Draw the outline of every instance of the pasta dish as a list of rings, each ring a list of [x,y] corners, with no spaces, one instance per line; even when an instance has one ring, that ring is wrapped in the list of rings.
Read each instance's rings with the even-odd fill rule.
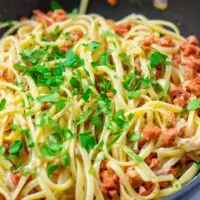
[[[200,103],[200,47],[197,39],[194,35],[187,38],[181,36],[177,27],[170,22],[158,20],[150,20],[143,16],[132,14],[119,21],[107,20],[98,14],[68,14],[60,9],[44,13],[38,10],[33,10],[33,17],[29,19],[24,17],[17,21],[7,22],[0,25],[1,29],[7,28],[0,41],[0,195],[1,200],[34,200],[39,199],[58,200],[93,200],[116,199],[125,200],[145,200],[159,199],[176,192],[191,180],[198,172],[200,168]]]

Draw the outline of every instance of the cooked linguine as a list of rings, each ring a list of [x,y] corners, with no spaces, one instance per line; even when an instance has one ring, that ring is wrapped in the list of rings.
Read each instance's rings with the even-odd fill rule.
[[[1,28],[11,26],[0,40],[0,190],[0,199],[37,200],[35,199],[62,200],[76,199],[80,200],[127,199],[157,199],[171,194],[180,189],[198,173],[200,149],[200,121],[198,110],[200,106],[200,79],[198,74],[200,66],[199,58],[200,52],[197,39],[193,36],[186,39],[180,35],[179,31],[175,25],[169,22],[158,20],[150,20],[140,15],[131,15],[117,22],[105,19],[97,14],[83,15],[68,15],[62,10],[51,11],[45,14],[35,9],[32,19],[22,18],[20,22],[4,23]]]

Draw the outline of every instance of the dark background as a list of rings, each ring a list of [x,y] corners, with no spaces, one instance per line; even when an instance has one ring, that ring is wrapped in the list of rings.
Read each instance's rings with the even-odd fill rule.
[[[163,19],[174,22],[180,29],[182,34],[186,36],[193,34],[197,36],[200,40],[200,0],[169,0],[169,8],[165,11],[159,11],[155,9],[152,5],[152,0],[133,0],[139,2],[143,5],[131,4],[126,0],[118,0],[118,5],[113,8],[108,5],[105,0],[90,0],[89,8],[87,13],[97,13],[102,15],[107,18],[120,19],[131,13],[136,13],[143,14],[152,19]],[[0,21],[15,20],[23,16],[31,16],[31,10],[37,8],[47,12],[50,8],[50,0],[0,0]],[[198,175],[191,183],[186,186],[181,190],[175,194],[165,199],[169,200],[200,200],[200,178]],[[58,0],[63,7],[69,12],[74,8],[78,8],[80,1],[78,0]]]

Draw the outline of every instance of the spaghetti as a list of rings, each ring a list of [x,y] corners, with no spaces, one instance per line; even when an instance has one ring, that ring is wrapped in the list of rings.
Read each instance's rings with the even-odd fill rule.
[[[157,20],[150,20],[140,15],[131,15],[118,22],[107,20],[97,14],[69,16],[62,10],[51,11],[45,14],[35,9],[33,19],[22,18],[20,22],[13,22],[11,27],[0,40],[0,191],[0,199],[7,199],[34,200],[38,199],[61,200],[75,199],[79,200],[128,199],[157,199],[174,193],[187,183],[198,173],[200,149],[200,121],[198,110],[200,106],[199,99],[200,83],[198,74],[200,49],[197,40],[193,35],[186,39],[181,36],[176,26],[169,22]],[[11,24],[5,23],[0,26],[5,27]]]

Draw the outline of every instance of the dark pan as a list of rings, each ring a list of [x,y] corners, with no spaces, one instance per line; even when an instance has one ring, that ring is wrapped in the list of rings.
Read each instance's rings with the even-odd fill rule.
[[[106,0],[90,0],[88,12],[97,13],[102,15],[108,18],[120,19],[131,13],[139,13],[145,15],[150,18],[155,19],[163,19],[174,22],[180,28],[182,35],[187,36],[192,34],[200,38],[200,0],[169,0],[169,8],[165,11],[159,11],[155,9],[152,5],[152,0],[134,0],[140,2],[140,5],[132,4],[129,3],[128,0],[118,0],[119,3],[117,7],[113,8],[106,4]],[[17,19],[22,16],[31,16],[31,11],[36,8],[46,11],[50,9],[50,0],[0,0],[0,21],[4,20],[10,20]],[[175,194],[164,199],[166,200],[200,200],[200,177],[197,176],[187,185]],[[78,7],[80,2],[79,0],[59,0],[60,4],[68,11]]]

